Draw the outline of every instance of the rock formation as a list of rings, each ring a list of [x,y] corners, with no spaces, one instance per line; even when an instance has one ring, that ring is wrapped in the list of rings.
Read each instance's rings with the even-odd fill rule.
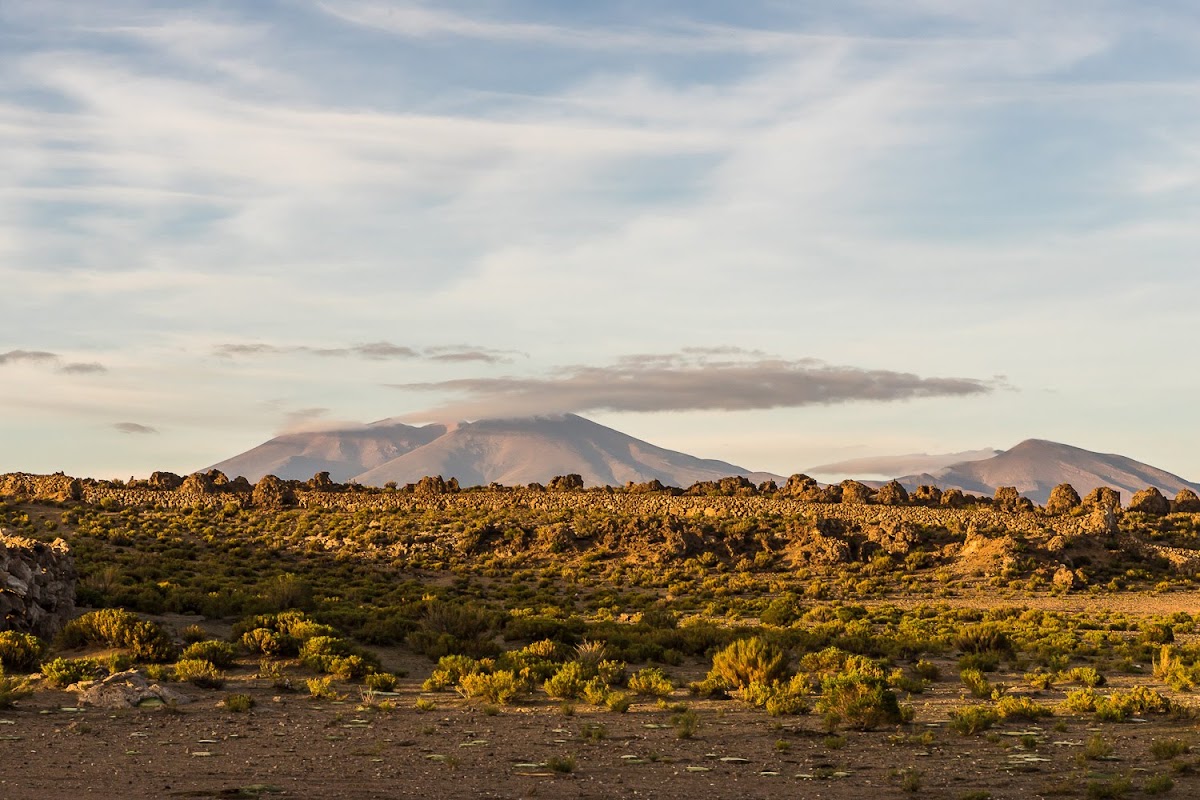
[[[1068,513],[1083,504],[1075,488],[1066,482],[1055,487],[1051,492],[1045,507],[1047,513],[1055,516]]]
[[[1157,516],[1161,516],[1171,513],[1171,502],[1155,487],[1150,487],[1134,494],[1130,501],[1129,511],[1139,512]]]
[[[1172,511],[1179,513],[1200,513],[1200,498],[1195,491],[1188,489],[1183,489],[1178,492],[1173,502]]]
[[[76,576],[73,558],[66,543],[59,539],[50,544],[22,537],[14,537],[0,532],[0,629],[31,633],[43,638],[52,638],[73,614]]]

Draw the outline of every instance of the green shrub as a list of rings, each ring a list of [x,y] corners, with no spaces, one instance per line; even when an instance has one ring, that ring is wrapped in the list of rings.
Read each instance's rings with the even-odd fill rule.
[[[1148,776],[1142,786],[1142,791],[1148,795],[1153,795],[1164,794],[1174,788],[1174,780],[1168,775],[1164,774]]]
[[[543,685],[543,689],[550,697],[560,699],[577,699],[581,697],[588,679],[583,665],[577,661],[573,661],[563,664]]]
[[[215,640],[206,640],[188,645],[181,654],[181,658],[190,660],[194,659],[205,660],[210,662],[220,669],[225,669],[234,665],[236,658],[236,651],[233,645],[226,642]]]
[[[1035,721],[1044,717],[1052,716],[1053,712],[1048,706],[1038,703],[1026,696],[1004,696],[996,704],[995,708],[1000,717],[1007,719],[1014,719]]]
[[[416,651],[435,659],[445,655],[466,655],[478,658],[497,654],[499,649],[491,637],[493,630],[493,619],[485,610],[469,605],[437,601],[430,604],[419,621],[417,629],[408,635],[407,642]]]
[[[974,735],[990,728],[999,721],[999,714],[987,705],[974,705],[952,710],[951,715],[950,727],[957,732],[964,735]]]
[[[690,739],[694,737],[700,726],[700,720],[698,715],[694,710],[689,708],[672,716],[671,723],[676,732],[676,736],[681,739]]]
[[[735,641],[714,655],[709,677],[729,688],[742,689],[752,683],[771,684],[785,677],[787,673],[787,656],[784,652],[760,637],[752,637]]]
[[[365,685],[372,691],[385,692],[393,692],[397,683],[397,675],[386,672],[374,672],[365,676],[364,681]]]
[[[45,649],[44,643],[34,635],[12,631],[2,631],[0,635],[0,669],[18,672],[31,672],[36,669]]]
[[[993,694],[993,687],[984,675],[982,671],[975,669],[965,669],[960,672],[960,677],[963,683],[968,689],[972,695],[978,698],[985,699],[991,698]]]
[[[826,678],[822,683],[821,694],[816,710],[825,716],[830,725],[841,725],[860,730],[869,730],[884,724],[897,724],[904,721],[906,716],[895,695],[880,678],[854,673],[846,673]]]
[[[213,663],[202,659],[183,659],[176,663],[174,669],[176,681],[188,682],[199,687],[215,689],[220,688],[224,685],[224,675]]]
[[[628,689],[640,695],[659,697],[667,697],[673,692],[674,686],[670,679],[658,668],[649,667],[641,670],[633,674],[628,681]]]
[[[1104,686],[1106,682],[1106,678],[1093,667],[1075,667],[1063,673],[1063,680],[1067,682],[1073,682],[1078,683],[1085,687],[1092,688]]]
[[[512,671],[502,670],[490,674],[476,673],[464,675],[459,682],[459,691],[466,698],[481,698],[498,705],[508,705],[528,689]]]
[[[463,676],[477,672],[482,671],[482,666],[478,660],[465,655],[448,655],[440,658],[429,679],[424,682],[422,687],[424,691],[447,691],[456,687],[461,681]]]
[[[134,659],[141,662],[162,663],[173,661],[178,651],[169,633],[156,623],[141,620],[136,615],[121,609],[102,609],[86,614],[67,623],[60,635],[60,642],[64,647],[71,648],[99,644],[126,649]]]
[[[1150,751],[1154,758],[1158,760],[1168,760],[1189,753],[1191,749],[1190,745],[1182,739],[1174,738],[1169,738],[1165,739],[1156,739],[1151,744]]]
[[[307,679],[306,686],[311,697],[317,699],[327,699],[334,700],[341,699],[342,696],[332,686],[333,676],[325,676],[323,677]]]
[[[1096,701],[1096,713],[1098,718],[1104,721],[1125,721],[1136,715],[1151,713],[1165,713],[1171,710],[1172,704],[1168,699],[1158,692],[1142,686],[1135,686],[1128,690],[1112,692],[1109,696],[1100,698]]]
[[[223,702],[226,709],[234,713],[243,713],[248,711],[255,705],[255,701],[250,695],[243,693],[236,693],[227,695]]]
[[[59,657],[41,664],[41,672],[49,684],[58,688],[63,688],[93,676],[99,667],[99,663],[93,659],[68,659]]]
[[[378,658],[373,654],[366,652],[350,641],[339,637],[320,635],[305,640],[301,646],[299,656],[304,665],[315,671],[332,674],[346,680],[360,679],[379,666]]]
[[[1060,710],[1077,713],[1090,713],[1095,711],[1100,697],[1091,687],[1069,691],[1060,705]]]

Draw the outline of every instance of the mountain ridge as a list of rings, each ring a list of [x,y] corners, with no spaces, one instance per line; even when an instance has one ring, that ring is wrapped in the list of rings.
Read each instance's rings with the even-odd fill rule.
[[[666,485],[685,486],[698,482],[740,475],[757,482],[783,478],[714,459],[704,459],[657,446],[573,414],[507,419],[490,419],[447,425],[410,426],[390,419],[352,430],[284,434],[210,467],[254,481],[269,473],[285,479],[307,479],[317,472],[327,471],[335,482],[353,481],[364,485],[407,484],[430,474],[456,478],[461,485],[545,483],[557,475],[580,474],[586,485],[620,485],[658,480]]]

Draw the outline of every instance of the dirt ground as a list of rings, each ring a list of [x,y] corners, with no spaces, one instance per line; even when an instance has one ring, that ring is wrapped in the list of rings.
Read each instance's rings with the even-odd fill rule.
[[[1149,747],[1156,738],[1200,742],[1195,721],[1157,717],[1141,722],[1098,724],[1093,716],[1051,718],[1037,725],[1010,722],[978,736],[962,736],[946,727],[949,708],[966,702],[958,681],[942,680],[929,692],[909,698],[917,713],[913,725],[868,732],[845,731],[831,738],[817,716],[774,717],[732,701],[699,701],[678,690],[670,703],[688,703],[700,720],[693,738],[680,738],[671,711],[647,700],[620,714],[579,704],[571,715],[547,699],[504,708],[497,713],[450,693],[422,694],[418,674],[404,681],[389,710],[364,706],[358,688],[344,685],[345,701],[315,700],[302,693],[280,694],[247,668],[218,691],[184,687],[194,702],[176,707],[112,710],[77,706],[72,692],[45,689],[0,714],[0,798],[15,800],[74,797],[517,798],[782,798],[889,798],[893,797],[982,798],[1088,797],[1088,786],[1129,779],[1136,793],[1152,775],[1172,775],[1171,797],[1200,797],[1200,764],[1192,755],[1156,762]],[[257,701],[251,712],[233,713],[220,704],[229,692],[247,692]],[[1085,743],[1098,733],[1114,750],[1101,760],[1084,758]],[[431,711],[419,712],[415,701],[423,697],[437,704]],[[1056,691],[1038,699],[1054,703]]]

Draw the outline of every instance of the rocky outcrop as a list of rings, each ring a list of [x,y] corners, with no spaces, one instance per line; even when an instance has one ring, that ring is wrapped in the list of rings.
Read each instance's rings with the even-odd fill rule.
[[[265,509],[279,509],[294,505],[296,501],[294,492],[280,479],[273,475],[266,475],[253,487],[252,496],[252,504],[257,507]]]
[[[1163,516],[1171,512],[1171,502],[1155,487],[1150,487],[1134,494],[1130,503],[1129,510],[1156,516]]]
[[[898,506],[907,505],[909,502],[909,495],[907,491],[898,481],[893,480],[878,489],[875,496],[875,502],[881,505]]]
[[[1195,491],[1188,489],[1182,489],[1177,494],[1172,505],[1172,510],[1177,513],[1200,513],[1200,498]]]
[[[996,508],[1010,512],[1023,512],[1033,510],[1032,501],[1021,496],[1016,487],[1008,486],[996,488],[993,502]]]
[[[49,544],[26,538],[10,536],[0,531],[0,630],[14,630],[47,638],[52,638],[73,615],[76,575],[73,558],[66,543],[61,538]]]
[[[867,504],[872,501],[873,493],[869,487],[857,481],[851,480],[842,481],[841,488],[841,502],[847,504]]]
[[[1059,515],[1071,512],[1082,504],[1081,499],[1076,490],[1070,484],[1064,483],[1055,487],[1051,492],[1045,507],[1047,513],[1053,515]]]
[[[7,496],[22,499],[64,501],[79,500],[82,495],[81,483],[78,479],[59,473],[48,475],[37,475],[22,473],[0,475],[0,496]]]

